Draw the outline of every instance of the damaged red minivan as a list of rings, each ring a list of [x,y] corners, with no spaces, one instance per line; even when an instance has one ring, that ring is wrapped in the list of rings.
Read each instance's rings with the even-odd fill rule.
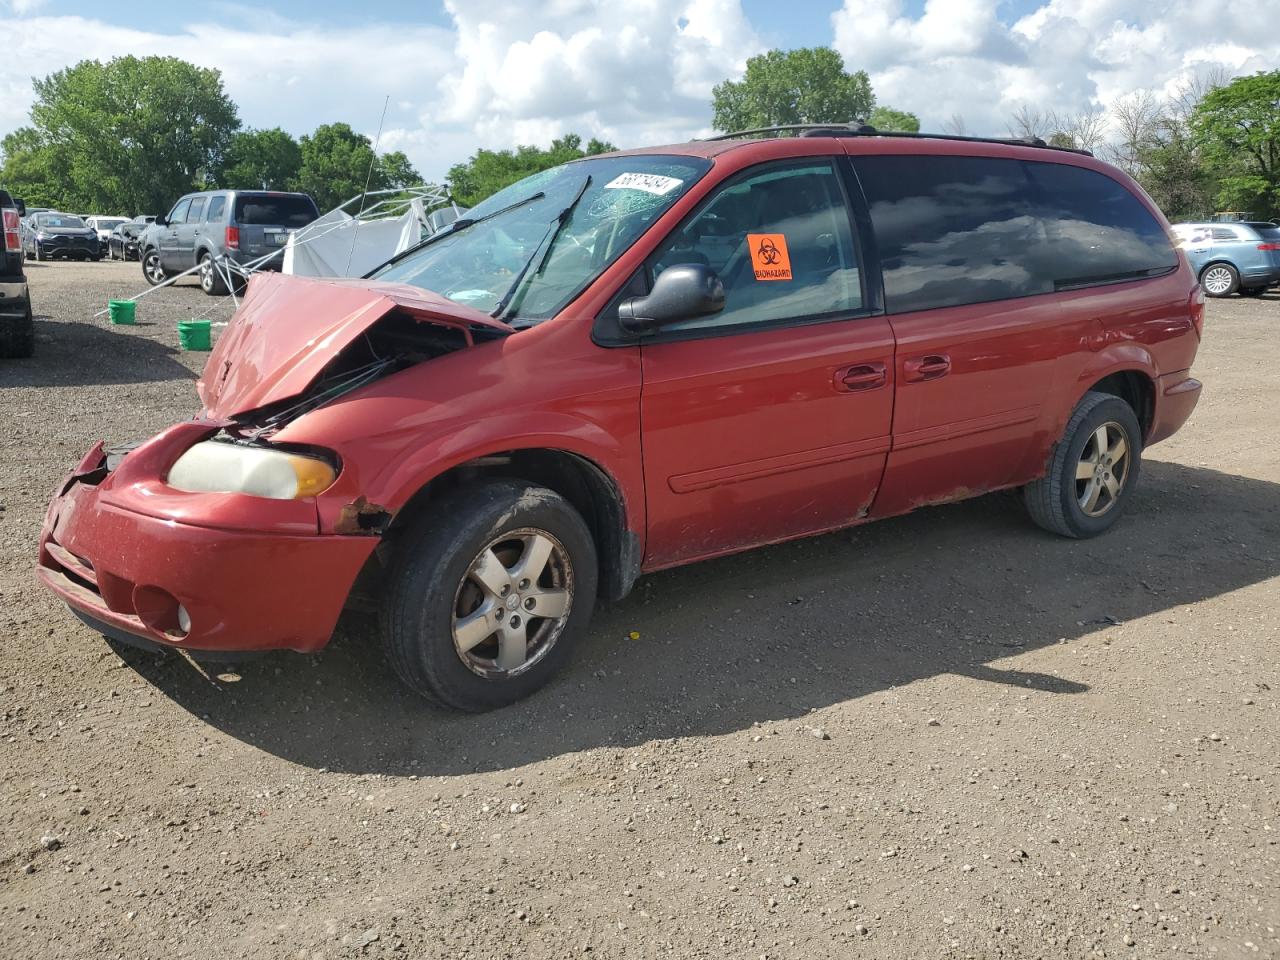
[[[442,232],[357,281],[257,275],[199,379],[200,414],[134,446],[94,446],[58,488],[40,537],[38,576],[90,626],[116,639],[200,651],[318,650],[328,642],[342,608],[358,596],[377,602],[387,657],[410,687],[455,709],[482,710],[507,704],[545,684],[585,631],[597,597],[622,598],[641,573],[1017,486],[1036,524],[1067,537],[1096,536],[1116,522],[1137,481],[1142,450],[1181,427],[1201,392],[1189,373],[1201,333],[1204,297],[1159,212],[1129,177],[1085,154],[1021,142],[877,134],[868,128],[822,128],[763,138],[742,136],[591,157],[537,174],[494,195]]]

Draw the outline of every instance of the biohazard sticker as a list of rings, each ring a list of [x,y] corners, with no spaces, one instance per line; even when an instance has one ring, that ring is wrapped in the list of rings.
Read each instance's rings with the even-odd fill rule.
[[[748,234],[747,238],[753,265],[755,279],[759,281],[792,281],[792,273],[786,239],[783,234]]]
[[[679,179],[662,175],[629,172],[621,174],[605,185],[603,189],[628,189],[639,190],[659,196],[664,195],[682,185],[683,181]]]

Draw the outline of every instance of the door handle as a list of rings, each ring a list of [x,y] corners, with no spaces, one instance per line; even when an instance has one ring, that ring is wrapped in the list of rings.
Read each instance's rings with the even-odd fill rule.
[[[906,360],[903,367],[904,373],[904,380],[908,382],[919,382],[937,379],[946,375],[951,370],[951,362],[948,355],[928,355],[923,357]]]
[[[851,392],[869,390],[884,386],[887,382],[887,369],[885,364],[880,362],[859,363],[835,370],[833,381],[835,389],[839,392]]]

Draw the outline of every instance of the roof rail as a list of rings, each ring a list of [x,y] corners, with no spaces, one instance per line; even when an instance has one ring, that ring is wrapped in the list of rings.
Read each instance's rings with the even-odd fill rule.
[[[706,138],[709,142],[742,138],[768,133],[792,132],[799,136],[866,137],[895,137],[917,139],[934,139],[951,141],[981,143],[992,143],[1015,146],[1023,146],[1063,151],[1088,156],[1094,156],[1091,150],[1049,144],[1037,137],[1019,138],[996,138],[949,134],[901,131],[881,131],[863,122],[855,120],[847,124],[832,123],[822,124],[792,124],[763,127],[731,132]]]

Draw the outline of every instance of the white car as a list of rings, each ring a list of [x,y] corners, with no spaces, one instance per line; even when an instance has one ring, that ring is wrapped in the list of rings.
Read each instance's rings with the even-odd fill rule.
[[[118,225],[128,222],[130,218],[95,215],[85,217],[85,224],[95,230],[98,236],[101,250],[105,254],[108,248],[110,236]]]

